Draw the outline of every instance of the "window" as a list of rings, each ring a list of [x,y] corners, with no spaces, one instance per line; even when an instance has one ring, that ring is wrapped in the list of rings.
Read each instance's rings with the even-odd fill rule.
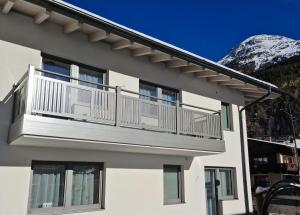
[[[83,81],[78,82],[82,85],[96,88],[100,89],[104,88],[101,85],[103,84],[104,84],[103,72],[96,71],[94,70],[81,67],[79,67],[79,79]],[[91,83],[95,83],[100,84],[100,85],[97,85]],[[82,82],[84,81],[88,81],[86,82]],[[90,83],[86,83],[88,82],[92,82]]]
[[[162,103],[171,105],[175,105],[177,98],[178,91],[172,89],[166,88],[143,82],[140,82],[140,89],[139,91],[141,95],[140,98],[147,100],[153,101],[157,101],[158,100],[154,98],[150,98],[153,97],[157,97],[163,99],[163,101]],[[145,95],[147,95],[146,96],[142,96]],[[150,97],[148,97],[148,96],[152,96]]]
[[[232,128],[231,115],[231,111],[230,104],[222,102],[221,105],[221,116],[222,128],[226,130],[231,130]]]
[[[219,178],[220,182],[219,193],[221,199],[234,199],[235,195],[234,190],[234,173],[232,169],[220,169],[219,172]]]
[[[43,58],[43,69],[49,71],[60,74],[66,76],[70,76],[70,64],[65,63],[55,60],[47,58]],[[52,78],[59,80],[65,81],[69,82],[70,80],[69,78],[52,74],[46,73],[45,72],[44,76]]]
[[[255,188],[256,187],[260,186],[263,187],[267,187],[271,186],[271,177],[268,175],[254,175]]]
[[[101,208],[101,195],[103,176],[103,163],[87,163],[65,162],[34,162],[32,169],[33,174],[32,179],[30,205],[31,211],[47,210],[47,211],[72,209],[72,207],[77,207],[82,206],[91,208]]]
[[[254,164],[258,165],[267,164],[268,164],[268,157],[255,157],[254,159],[253,157]]]
[[[164,173],[163,178],[164,176],[164,201],[166,204],[171,203],[179,203],[183,202],[183,174],[182,167],[177,165],[164,165],[164,170],[163,168]]]
[[[220,200],[229,200],[236,199],[237,197],[236,181],[236,177],[235,168],[226,168],[222,167],[218,168],[212,168],[210,167],[205,169],[206,178],[207,177],[214,177],[205,181],[210,181],[210,182],[211,183],[215,183],[211,181],[219,181],[218,192],[218,196]],[[208,184],[207,187],[209,187]]]
[[[104,84],[104,77],[105,71],[103,70],[98,69],[85,65],[67,60],[57,58],[57,57],[45,55],[47,56],[43,58],[43,69],[52,72],[60,74],[66,76],[71,76],[74,78],[80,79],[79,84],[82,85],[95,88],[101,89],[103,88],[101,85]],[[45,72],[44,76],[53,78],[59,80],[70,82],[70,78],[52,74],[46,73]],[[92,84],[95,83],[100,84],[100,85]],[[73,66],[71,70],[71,65]],[[87,82],[91,82],[92,83],[87,83]]]
[[[158,100],[154,98],[151,98],[151,97],[157,97],[157,90],[155,86],[145,83],[140,83],[139,90],[140,94],[142,95],[139,97],[145,100],[156,101]],[[152,96],[150,97],[148,96]]]
[[[177,92],[173,90],[167,89],[162,89],[162,99],[164,99],[163,103],[165,104],[174,105],[175,105],[175,104],[177,97]]]

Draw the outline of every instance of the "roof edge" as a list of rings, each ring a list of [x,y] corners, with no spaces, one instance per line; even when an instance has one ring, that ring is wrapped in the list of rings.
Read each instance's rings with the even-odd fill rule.
[[[192,63],[203,66],[207,68],[231,77],[256,86],[268,90],[272,89],[270,90],[274,93],[281,95],[292,96],[289,92],[279,88],[275,85],[255,78],[212,61],[187,51],[139,32],[116,23],[90,12],[63,1],[57,0],[24,0],[33,4],[37,4],[48,9],[71,17],[80,21],[100,28],[123,37],[129,40],[132,40],[139,43],[152,48],[166,53],[172,56],[177,57]]]

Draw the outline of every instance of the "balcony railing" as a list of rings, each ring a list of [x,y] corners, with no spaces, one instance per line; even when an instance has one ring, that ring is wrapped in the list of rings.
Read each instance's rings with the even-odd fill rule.
[[[31,65],[28,72],[20,83],[15,92],[15,99],[14,118],[15,120],[24,114],[34,114],[65,119],[70,119],[132,128],[171,133],[179,135],[186,135],[204,138],[222,139],[220,112],[181,103],[168,101],[163,99],[140,94],[135,92],[116,87],[94,83],[63,75],[35,68]],[[69,82],[59,80],[46,76],[52,76],[50,75],[64,78],[71,81]],[[91,86],[80,85],[79,83],[86,83]],[[139,98],[141,95],[144,98],[149,98],[149,100]]]

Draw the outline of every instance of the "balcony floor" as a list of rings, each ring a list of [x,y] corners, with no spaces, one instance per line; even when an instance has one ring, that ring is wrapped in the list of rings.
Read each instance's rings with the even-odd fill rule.
[[[169,133],[142,130],[133,128],[117,127],[108,125],[72,120],[61,119],[35,115],[30,115],[24,114],[10,127],[9,141],[11,145],[28,146],[51,147],[71,148],[97,150],[118,151],[140,153],[163,154],[169,155],[192,156],[196,156],[214,154],[225,152],[225,144],[224,140],[200,138],[191,136],[177,135]]]

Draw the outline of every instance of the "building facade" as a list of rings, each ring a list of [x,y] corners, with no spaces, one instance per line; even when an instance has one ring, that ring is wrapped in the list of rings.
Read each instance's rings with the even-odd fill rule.
[[[243,214],[252,211],[250,177],[244,112],[239,112],[246,103],[257,99],[269,93],[269,98],[276,98],[282,92],[275,86],[247,76],[185,51],[60,1],[43,0],[22,1],[0,0],[0,53],[1,59],[0,102],[0,214],[20,215],[25,214],[139,214],[213,214]]]
[[[273,142],[259,139],[249,138],[248,137],[249,157],[251,180],[251,186],[253,199],[254,209],[257,209],[258,204],[256,198],[257,197],[256,192],[257,187],[267,188],[271,186],[275,183],[282,180],[287,180],[298,181],[298,169],[297,160],[295,157],[294,144],[287,142]],[[296,214],[299,209],[299,194],[295,193],[284,192],[274,198],[270,207],[270,212],[291,215]],[[299,148],[298,151],[299,154]]]

